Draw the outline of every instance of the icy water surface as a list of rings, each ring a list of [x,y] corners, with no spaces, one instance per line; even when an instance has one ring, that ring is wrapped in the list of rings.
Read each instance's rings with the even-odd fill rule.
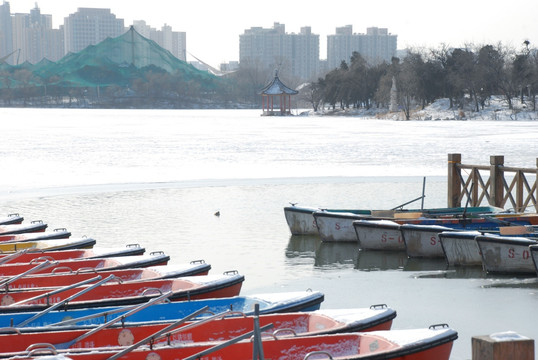
[[[365,307],[383,302],[398,311],[393,328],[423,327],[446,322],[460,333],[452,353],[452,359],[471,359],[471,337],[511,330],[538,340],[538,316],[535,309],[538,304],[538,286],[536,280],[485,276],[480,269],[447,269],[443,261],[408,259],[400,253],[361,252],[355,244],[324,244],[315,237],[291,237],[282,210],[289,202],[328,207],[391,208],[421,195],[423,176],[426,180],[425,207],[446,207],[446,165],[448,153],[462,153],[463,163],[488,165],[490,155],[505,155],[505,165],[534,167],[538,156],[538,126],[533,122],[458,122],[454,121],[402,122],[336,117],[302,117],[268,118],[259,116],[259,111],[215,111],[42,110],[2,109],[0,213],[20,212],[28,221],[42,219],[52,228],[65,227],[76,236],[88,235],[95,238],[102,247],[138,243],[149,251],[163,251],[171,256],[171,263],[202,259],[212,265],[212,273],[236,270],[246,276],[243,294],[273,291],[319,290],[325,293],[324,308]]]

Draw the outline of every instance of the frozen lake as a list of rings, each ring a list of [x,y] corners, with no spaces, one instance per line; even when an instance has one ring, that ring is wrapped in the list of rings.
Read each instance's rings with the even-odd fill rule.
[[[398,311],[393,328],[425,327],[436,323],[447,323],[460,333],[452,353],[452,359],[471,359],[471,336],[511,330],[538,340],[538,314],[533,310],[538,304],[538,286],[535,280],[485,276],[480,269],[448,270],[443,261],[417,261],[393,254],[359,252],[355,244],[324,244],[314,237],[291,237],[281,210],[290,202],[314,206],[360,208],[390,208],[421,196],[422,180],[426,176],[426,207],[446,207],[446,181],[447,153],[462,153],[463,163],[488,165],[490,155],[504,155],[507,166],[535,167],[538,154],[538,127],[536,122],[448,121],[405,122],[339,117],[259,117],[260,111],[242,110],[132,110],[0,109],[3,121],[1,142],[0,213],[19,212],[27,221],[41,219],[52,228],[65,227],[76,236],[89,235],[105,247],[137,242],[149,251],[163,250],[176,262],[203,259],[212,265],[212,273],[236,269],[246,277],[242,293],[314,289],[325,293],[324,308],[363,307],[384,302]],[[222,216],[213,216],[218,209]]]

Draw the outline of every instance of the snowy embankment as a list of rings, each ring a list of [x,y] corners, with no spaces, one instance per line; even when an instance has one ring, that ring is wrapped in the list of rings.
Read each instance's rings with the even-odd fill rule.
[[[470,104],[465,106],[464,109],[450,108],[450,103],[448,99],[440,99],[422,109],[418,108],[411,111],[410,120],[434,121],[443,120],[490,120],[515,121],[538,120],[538,111],[532,111],[532,102],[522,103],[517,99],[513,99],[513,109],[509,109],[505,100],[501,97],[494,97],[486,103],[484,108],[477,112],[473,108]],[[351,116],[398,120],[406,120],[403,111],[395,112],[390,112],[386,109],[377,109],[373,108],[368,110],[363,109],[331,110],[320,111],[316,113],[310,113],[314,115]]]

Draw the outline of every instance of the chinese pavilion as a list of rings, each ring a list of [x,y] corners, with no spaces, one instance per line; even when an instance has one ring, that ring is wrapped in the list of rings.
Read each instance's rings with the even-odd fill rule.
[[[262,96],[262,100],[263,116],[286,115],[291,115],[291,96],[298,94],[298,91],[292,89],[286,86],[278,77],[278,71],[276,70],[274,79],[259,92]]]

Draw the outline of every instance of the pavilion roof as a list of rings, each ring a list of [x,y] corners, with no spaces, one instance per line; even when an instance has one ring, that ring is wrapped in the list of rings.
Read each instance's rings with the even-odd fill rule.
[[[279,95],[283,94],[294,95],[299,93],[295,90],[288,87],[280,80],[278,76],[278,72],[276,72],[275,75],[274,79],[267,85],[262,89],[261,89],[259,93],[265,95]]]

